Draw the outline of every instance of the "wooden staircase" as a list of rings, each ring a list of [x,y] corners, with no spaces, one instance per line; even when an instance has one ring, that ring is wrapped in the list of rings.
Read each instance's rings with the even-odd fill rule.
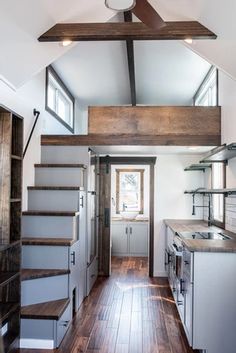
[[[86,202],[86,195],[84,191],[84,175],[86,168],[84,164],[62,163],[43,163],[35,165],[35,186],[28,186],[28,210],[22,213],[22,267],[21,278],[22,282],[21,319],[21,347],[35,349],[53,349],[58,347],[66,332],[72,319],[72,312],[76,311],[84,298],[86,293],[85,286],[86,275],[85,250],[86,214],[85,210]]]

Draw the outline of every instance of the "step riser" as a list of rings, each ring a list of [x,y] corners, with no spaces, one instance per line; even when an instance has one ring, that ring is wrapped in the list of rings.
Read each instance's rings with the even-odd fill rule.
[[[63,276],[58,276],[42,278],[33,280],[23,281],[21,285],[21,305],[24,306],[28,305],[41,303],[49,301],[56,300],[68,297],[69,279],[69,275],[61,275]]]
[[[84,169],[82,168],[35,168],[35,185],[38,186],[72,186],[83,187],[84,185]]]
[[[24,215],[22,218],[22,234],[26,237],[39,237],[44,238],[42,237],[59,238],[65,238],[77,239],[77,234],[75,233],[79,230],[78,224],[79,226],[79,216],[75,217],[53,216],[32,216]]]
[[[65,191],[35,190],[28,190],[28,209],[31,210],[59,211],[79,211],[81,201],[82,202],[80,194],[78,191]]]
[[[70,248],[61,246],[22,246],[22,268],[29,269],[36,269],[34,268],[43,269],[69,269],[69,256]]]
[[[62,163],[81,164],[88,164],[88,147],[74,146],[41,146],[41,163],[49,164],[51,163],[64,164]]]

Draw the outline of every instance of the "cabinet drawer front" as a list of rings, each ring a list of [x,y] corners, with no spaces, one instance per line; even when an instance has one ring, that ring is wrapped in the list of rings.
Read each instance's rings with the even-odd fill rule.
[[[70,303],[61,317],[56,323],[57,328],[56,329],[56,340],[57,346],[58,348],[60,344],[68,329],[72,318],[71,305],[71,303]]]

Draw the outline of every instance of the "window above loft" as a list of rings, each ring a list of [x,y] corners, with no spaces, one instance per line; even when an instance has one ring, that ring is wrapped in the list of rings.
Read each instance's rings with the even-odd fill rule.
[[[123,211],[130,212],[139,212],[139,214],[144,214],[144,197],[143,193],[144,187],[144,169],[116,169],[116,213],[118,214]]]
[[[72,132],[74,132],[74,98],[68,89],[57,74],[53,68],[49,66],[46,71],[46,110],[62,123],[66,127]]]
[[[194,105],[197,106],[217,106],[218,104],[218,70],[214,67],[212,67],[209,71],[199,88],[194,97]]]

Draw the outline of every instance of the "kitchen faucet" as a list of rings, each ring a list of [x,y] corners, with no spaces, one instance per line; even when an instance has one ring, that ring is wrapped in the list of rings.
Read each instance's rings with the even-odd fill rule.
[[[208,198],[208,204],[207,206],[203,205],[204,206],[196,205],[195,204],[195,199],[196,193],[200,190],[204,190],[204,188],[199,188],[197,189],[196,189],[192,196],[193,198],[193,206],[192,215],[196,215],[196,208],[208,208],[208,226],[211,226],[212,224],[212,196],[211,194],[207,194]]]

